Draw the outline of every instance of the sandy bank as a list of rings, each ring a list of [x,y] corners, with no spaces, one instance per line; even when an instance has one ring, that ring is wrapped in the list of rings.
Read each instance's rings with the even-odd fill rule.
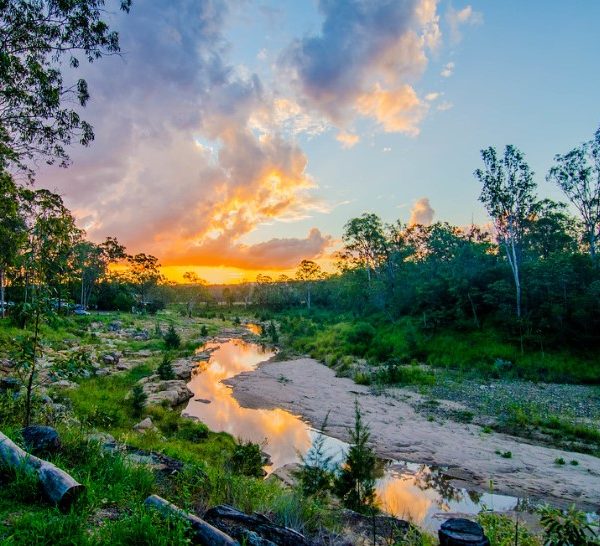
[[[227,381],[241,405],[252,408],[270,408],[281,407],[301,416],[317,428],[330,410],[328,433],[336,438],[348,440],[347,427],[352,425],[354,400],[357,395],[366,419],[371,427],[373,444],[379,456],[450,467],[449,474],[487,490],[491,479],[497,492],[536,499],[544,499],[561,504],[575,503],[591,512],[600,506],[600,458],[529,444],[522,439],[498,433],[484,434],[477,425],[457,423],[449,420],[443,423],[431,422],[416,412],[405,397],[415,395],[401,389],[390,389],[387,395],[371,395],[368,387],[357,385],[350,379],[336,377],[332,370],[309,357],[290,361],[264,363],[256,371],[243,373]],[[561,457],[568,461],[575,459],[580,462],[578,466],[554,464],[554,460]],[[506,459],[499,456],[495,451],[512,452],[512,458]]]

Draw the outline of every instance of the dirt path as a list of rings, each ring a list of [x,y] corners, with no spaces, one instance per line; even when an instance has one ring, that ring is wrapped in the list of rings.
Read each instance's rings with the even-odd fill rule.
[[[600,507],[600,458],[529,444],[518,438],[498,433],[484,434],[479,426],[448,421],[441,423],[429,421],[415,411],[405,399],[409,393],[400,389],[390,389],[388,396],[371,394],[368,387],[357,385],[350,379],[336,377],[332,370],[309,357],[290,361],[264,363],[256,371],[243,373],[227,381],[241,405],[251,408],[269,408],[281,407],[301,416],[317,428],[329,410],[328,435],[348,441],[347,428],[353,424],[354,400],[357,396],[371,430],[373,445],[380,456],[390,458],[450,467],[449,474],[487,490],[491,479],[497,492],[535,499],[544,499],[563,505],[575,502],[583,509],[594,511]],[[578,466],[554,464],[554,460],[561,457],[568,462],[576,458]],[[512,458],[503,458],[495,452],[512,452]]]

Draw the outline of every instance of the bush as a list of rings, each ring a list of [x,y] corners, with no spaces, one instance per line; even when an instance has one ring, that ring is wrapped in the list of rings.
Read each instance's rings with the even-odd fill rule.
[[[433,385],[435,382],[435,376],[430,372],[417,365],[404,365],[396,361],[391,361],[377,371],[377,381],[383,384],[421,385]]]
[[[200,329],[200,335],[203,337],[207,337],[208,335],[208,329],[206,325],[202,325]]]
[[[246,476],[263,477],[265,473],[263,469],[264,462],[262,453],[259,445],[251,442],[244,442],[236,444],[230,461],[232,471]]]
[[[180,347],[181,343],[181,339],[178,333],[177,333],[173,324],[172,323],[164,336],[164,340],[165,344],[168,349],[176,349]]]
[[[157,373],[161,380],[169,380],[174,379],[175,375],[172,367],[171,360],[170,356],[168,354],[164,354],[162,360],[157,369]]]
[[[135,384],[132,390],[132,394],[131,401],[133,412],[136,417],[140,417],[144,409],[147,399],[147,395],[144,391],[141,385]]]
[[[346,335],[347,342],[350,344],[352,353],[358,356],[362,356],[366,354],[376,334],[376,330],[371,324],[364,322],[359,322],[351,327],[348,331]]]
[[[177,438],[187,441],[194,442],[198,442],[207,438],[209,434],[209,428],[203,423],[199,422],[195,422],[189,419],[182,419],[182,421],[179,425],[179,429],[176,434]]]

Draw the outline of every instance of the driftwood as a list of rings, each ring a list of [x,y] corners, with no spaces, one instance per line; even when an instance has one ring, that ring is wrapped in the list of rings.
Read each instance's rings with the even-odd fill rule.
[[[309,546],[310,542],[300,533],[292,529],[275,524],[268,518],[261,514],[246,514],[228,505],[218,505],[208,510],[203,517],[217,526],[238,526],[256,533],[265,539],[281,546]],[[231,534],[236,535],[235,530]],[[241,536],[246,535],[242,531]]]
[[[20,448],[0,431],[0,463],[12,469],[22,468],[36,472],[45,495],[62,510],[67,510],[86,488],[77,482],[67,473],[49,462],[32,455]]]
[[[232,538],[195,515],[186,512],[175,505],[156,495],[152,495],[145,499],[145,505],[158,509],[162,514],[167,516],[172,515],[187,521],[190,525],[199,544],[205,546],[240,546],[238,542]]]

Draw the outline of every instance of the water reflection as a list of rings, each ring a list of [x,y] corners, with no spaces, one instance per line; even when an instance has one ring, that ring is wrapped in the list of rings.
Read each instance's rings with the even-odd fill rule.
[[[290,463],[298,462],[298,455],[306,453],[319,433],[298,417],[282,409],[266,410],[257,410],[242,408],[232,395],[230,388],[222,383],[223,380],[253,369],[260,363],[274,355],[272,350],[236,338],[220,343],[210,343],[200,349],[213,349],[208,362],[200,365],[189,385],[195,396],[190,401],[183,414],[199,418],[213,430],[228,432],[235,437],[263,444],[263,449],[271,456],[272,466],[266,470],[272,471]],[[440,513],[478,513],[484,506],[498,510],[512,510],[517,504],[517,498],[499,495],[479,494],[455,487],[452,483],[440,470],[429,466],[393,461],[382,466],[382,475],[377,482],[377,494],[381,508],[388,513],[411,520],[427,528],[436,529],[443,520],[438,517]],[[325,451],[335,464],[343,461],[348,445],[336,439],[326,436]]]
[[[183,414],[196,417],[213,430],[229,432],[234,437],[263,444],[263,448],[270,456],[273,464],[270,470],[298,461],[297,451],[306,452],[310,447],[312,440],[310,428],[297,417],[282,409],[268,410],[254,410],[241,407],[231,393],[231,388],[221,382],[243,372],[255,369],[258,363],[272,357],[274,352],[258,345],[235,339],[220,344],[210,343],[201,349],[215,349],[211,355],[208,364],[201,366],[193,376],[189,386],[195,396],[190,401]]]
[[[246,323],[245,326],[250,332],[254,334],[259,336],[262,335],[262,327],[260,324],[252,323]]]

